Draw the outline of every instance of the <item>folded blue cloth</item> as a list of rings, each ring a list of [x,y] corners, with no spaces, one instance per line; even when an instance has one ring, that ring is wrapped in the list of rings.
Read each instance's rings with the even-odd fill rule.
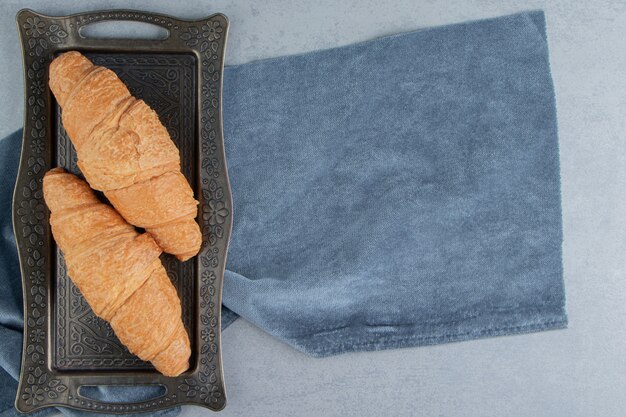
[[[562,236],[557,126],[543,12],[534,12],[413,32],[340,48],[231,67],[224,74],[223,108],[226,149],[234,201],[234,223],[223,294],[224,306],[299,350],[318,356],[357,351],[412,346],[566,327],[561,254]]]
[[[224,327],[239,315],[296,348],[317,356],[353,351],[411,346],[566,327],[562,273],[559,162],[554,95],[550,74],[543,12],[535,12],[402,34],[356,45],[227,68],[224,75],[223,114],[235,217],[224,287]],[[12,228],[10,207],[22,131],[0,140],[0,382],[7,389],[0,396],[0,416],[14,415],[12,405],[19,368],[22,320],[21,284]],[[123,400],[138,392],[99,390],[96,395]],[[81,415],[73,410],[62,410],[69,415]]]

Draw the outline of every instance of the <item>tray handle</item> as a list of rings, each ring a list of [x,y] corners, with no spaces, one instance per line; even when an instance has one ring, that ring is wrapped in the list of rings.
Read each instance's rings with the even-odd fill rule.
[[[91,39],[81,35],[80,31],[84,28],[95,23],[120,21],[144,23],[161,27],[167,31],[167,35],[163,38],[148,39],[151,41],[165,41],[170,38],[172,29],[178,27],[182,21],[180,21],[169,16],[148,12],[132,10],[112,10],[110,11],[103,11],[89,12],[77,14],[67,17],[70,21],[68,26],[72,36],[84,39]]]
[[[116,388],[127,388],[129,384],[110,384],[100,385],[88,383],[75,386],[72,390],[74,395],[69,394],[69,406],[76,409],[116,414],[121,413],[145,412],[156,411],[171,403],[172,399],[168,392],[167,386],[162,384],[145,384],[133,385],[132,388],[150,387],[161,388],[160,392],[154,394],[150,396],[140,395],[141,399],[130,399],[127,401],[121,401],[111,402],[87,394],[83,392],[85,388],[109,387]]]
[[[203,34],[197,25],[201,25],[213,16],[220,15],[226,20],[224,16],[218,13],[198,20],[185,20],[162,14],[129,9],[106,10],[86,12],[65,16],[48,16],[29,9],[22,9],[17,14],[17,22],[19,27],[32,27],[43,22],[51,24],[60,23],[67,32],[64,36],[68,37],[62,41],[67,48],[76,45],[88,46],[92,44],[101,44],[108,39],[82,36],[80,32],[83,28],[94,23],[120,21],[145,23],[157,26],[168,31],[167,36],[160,38],[135,38],[131,39],[125,38],[115,39],[123,46],[145,45],[170,44],[177,41],[176,33],[188,30],[192,26],[191,31],[178,39],[190,46],[194,46],[192,37]]]

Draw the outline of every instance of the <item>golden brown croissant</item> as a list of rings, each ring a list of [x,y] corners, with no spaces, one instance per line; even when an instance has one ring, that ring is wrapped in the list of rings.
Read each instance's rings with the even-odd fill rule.
[[[181,319],[181,305],[175,289],[171,283],[159,258],[161,250],[152,237],[146,233],[139,235],[114,209],[99,201],[87,183],[57,167],[45,174],[43,182],[44,198],[51,212],[50,223],[54,237],[64,256],[70,278],[76,284],[96,315],[109,322],[118,338],[133,353],[143,360],[151,361],[157,370],[168,376],[176,376],[187,369],[190,355],[190,343]]]
[[[146,229],[165,252],[173,254],[184,261],[197,254],[201,244],[201,233],[195,220],[198,202],[194,199],[192,190],[180,170],[179,152],[157,115],[144,101],[134,98],[127,88],[114,72],[103,67],[95,66],[79,52],[71,51],[56,58],[51,62],[49,85],[63,111],[62,116],[63,124],[77,152],[78,165],[92,188],[103,191],[111,203],[129,223]]]

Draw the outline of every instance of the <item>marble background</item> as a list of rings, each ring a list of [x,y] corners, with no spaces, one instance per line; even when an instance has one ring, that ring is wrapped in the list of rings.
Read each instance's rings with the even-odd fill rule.
[[[0,104],[0,135],[4,136],[21,127],[23,107],[22,68],[14,17],[19,8],[27,7],[52,15],[107,8],[135,8],[171,14],[186,18],[198,18],[219,10],[232,21],[226,61],[231,65],[271,57],[337,46],[424,27],[490,17],[539,8],[546,11],[552,68],[556,91],[560,134],[564,231],[564,263],[570,327],[566,330],[400,350],[342,355],[325,359],[314,359],[295,351],[240,319],[223,334],[224,364],[229,402],[221,416],[591,416],[623,416],[626,409],[626,354],[626,332],[624,322],[626,315],[626,163],[626,1],[591,0],[583,1],[437,1],[389,0],[343,1],[319,0],[312,2],[279,0],[255,1],[139,1],[87,0],[79,2],[53,0],[9,1],[0,4]],[[210,414],[201,408],[186,407],[182,414],[187,417]]]

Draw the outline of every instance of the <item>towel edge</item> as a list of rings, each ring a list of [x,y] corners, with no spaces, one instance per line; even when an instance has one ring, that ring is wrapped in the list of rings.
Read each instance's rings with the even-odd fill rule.
[[[389,327],[369,327],[365,329],[349,327],[336,330],[330,339],[327,334],[314,333],[306,337],[284,340],[290,345],[296,349],[311,356],[321,358],[346,353],[384,350],[424,346],[480,339],[502,336],[525,334],[553,330],[564,329],[568,327],[569,322],[564,306],[558,306],[552,311],[541,312],[533,317],[528,317],[528,312],[522,317],[518,316],[519,311],[514,310],[509,312],[490,314],[476,319],[483,320],[487,319],[492,323],[488,325],[477,326],[474,319],[464,321],[460,323],[438,327],[434,330],[428,331],[419,331],[420,324],[403,329],[402,333],[389,334]]]

